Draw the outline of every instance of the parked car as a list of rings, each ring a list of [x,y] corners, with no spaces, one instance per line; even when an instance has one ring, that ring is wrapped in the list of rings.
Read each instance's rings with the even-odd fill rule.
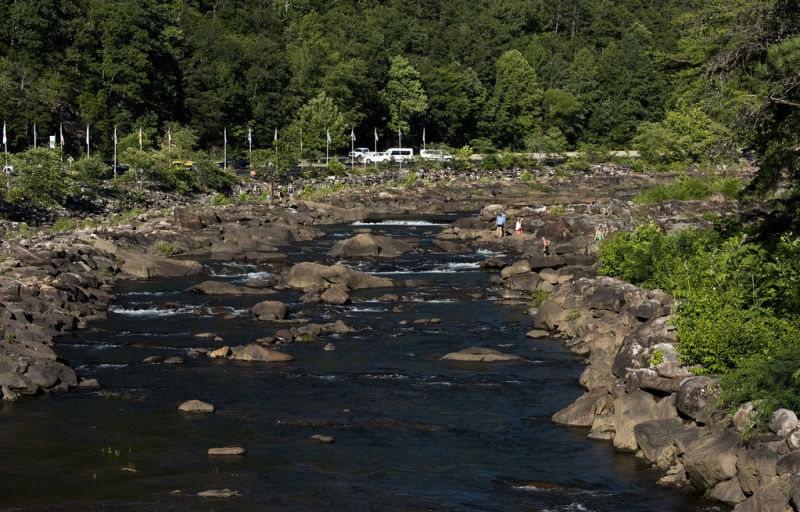
[[[355,148],[354,150],[348,153],[348,158],[359,161],[367,157],[367,156],[373,152],[368,148]]]
[[[388,156],[385,152],[372,152],[366,156],[364,160],[367,165],[374,163],[386,161],[390,158]]]
[[[452,155],[443,150],[437,149],[424,149],[420,151],[420,156],[425,159],[431,160],[442,161],[446,161],[454,159]]]
[[[116,174],[115,171],[115,163],[112,161],[105,161],[104,164],[109,168],[106,174],[106,178],[113,178],[115,175],[118,176],[124,173],[129,170],[129,166],[122,164],[118,162],[116,164]]]

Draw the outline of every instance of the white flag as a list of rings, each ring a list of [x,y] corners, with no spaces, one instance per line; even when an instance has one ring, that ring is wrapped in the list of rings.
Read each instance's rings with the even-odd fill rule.
[[[115,146],[116,146],[118,141],[117,132],[117,126],[115,124],[114,128],[114,131],[113,138]]]
[[[377,133],[377,129],[375,127],[374,132],[374,139],[376,143],[379,139],[379,137]]]
[[[274,141],[277,141],[278,139],[278,134],[277,127],[275,127],[274,134]]]
[[[252,130],[253,129],[249,128],[248,133],[248,137],[247,139],[249,143],[252,143]]]
[[[422,139],[423,143],[424,142],[426,141],[425,132],[425,128],[423,128]]]
[[[330,144],[331,142],[331,137],[328,129],[326,133],[326,138],[327,144]]]
[[[65,145],[64,137],[63,132],[63,124],[60,124],[60,146],[63,148]]]
[[[3,126],[2,141],[2,142],[4,146],[8,143],[7,142],[6,123],[4,122]]]
[[[90,135],[89,126],[87,123],[86,134],[86,142],[87,146],[89,145],[90,141]]]
[[[352,141],[356,141],[356,136],[355,136],[353,128],[351,128],[351,139]]]

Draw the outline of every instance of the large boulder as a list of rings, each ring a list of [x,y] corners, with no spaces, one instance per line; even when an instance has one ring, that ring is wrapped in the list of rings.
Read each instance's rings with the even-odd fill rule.
[[[351,298],[346,287],[341,285],[337,285],[329,288],[321,293],[319,297],[324,302],[328,304],[341,305],[349,304],[351,302]]]
[[[523,359],[517,355],[506,354],[492,349],[476,347],[471,347],[457,352],[444,355],[441,359],[445,360],[475,362],[487,362],[510,361],[519,361]]]
[[[615,434],[613,442],[615,448],[621,451],[635,452],[638,448],[634,432],[634,428],[637,424],[658,418],[657,413],[657,401],[653,395],[640,390],[629,393],[625,393],[614,401],[614,424]]]
[[[738,477],[742,490],[748,495],[750,495],[766,483],[772,480],[778,476],[777,465],[779,457],[778,453],[770,447],[763,445],[748,449],[742,446],[738,451],[737,460]]]
[[[259,345],[253,344],[243,346],[239,346],[232,349],[231,359],[244,361],[263,362],[283,362],[292,361],[293,357],[285,353],[267,349]]]
[[[292,288],[303,289],[312,286],[319,286],[325,288],[340,284],[344,285],[350,290],[371,288],[390,287],[394,284],[391,279],[368,275],[343,265],[337,265],[327,266],[311,262],[302,262],[293,266],[282,275],[284,285]]]
[[[574,403],[559,411],[552,416],[552,421],[558,424],[569,426],[584,427],[591,427],[597,415],[601,413],[611,402],[611,397],[606,388],[598,387],[593,389],[588,393],[577,399]]]
[[[676,395],[676,406],[679,412],[690,418],[697,420],[703,423],[707,420],[710,415],[710,408],[719,395],[718,378],[714,377],[698,376],[683,380]]]
[[[396,257],[414,250],[414,246],[404,241],[382,236],[378,236],[366,233],[361,233],[349,239],[338,241],[327,253],[330,257],[343,258],[368,257],[378,257],[389,258]]]
[[[255,305],[251,308],[251,312],[260,320],[268,321],[277,320],[282,320],[286,318],[288,314],[288,308],[283,302],[277,301],[264,301]]]
[[[686,429],[681,419],[674,418],[644,421],[634,426],[634,437],[645,458],[652,464],[664,469],[670,467],[676,460],[674,439]]]
[[[565,310],[565,309],[554,300],[547,300],[540,305],[534,318],[534,327],[539,328],[543,328],[549,330],[555,330],[560,323],[559,318]]]
[[[683,457],[683,463],[690,481],[695,488],[701,491],[705,491],[711,489],[720,483],[736,476],[737,451],[739,443],[738,437],[732,431],[724,431],[718,434],[711,434],[700,438],[686,447],[686,451]]]
[[[275,293],[274,290],[237,285],[227,282],[210,280],[199,283],[189,288],[187,291],[203,294],[212,295],[265,295]]]

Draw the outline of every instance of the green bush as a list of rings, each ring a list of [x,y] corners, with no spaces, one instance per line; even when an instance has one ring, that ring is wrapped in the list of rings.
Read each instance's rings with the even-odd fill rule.
[[[233,200],[231,198],[227,197],[223,194],[216,194],[211,200],[211,204],[215,206],[228,205],[233,203]]]
[[[633,201],[642,204],[654,204],[669,200],[707,200],[712,194],[722,192],[728,197],[737,198],[742,188],[742,184],[737,178],[718,178],[714,177],[696,178],[682,174],[676,182],[666,185],[659,185],[634,196]]]
[[[532,307],[539,307],[547,300],[549,296],[549,292],[545,290],[538,289],[532,291],[531,296],[531,300],[529,304]]]
[[[525,182],[530,182],[533,178],[532,174],[527,170],[525,170],[520,176],[520,181]]]
[[[70,181],[62,170],[59,152],[53,149],[42,147],[28,149],[21,153],[12,156],[10,163],[14,166],[16,174],[15,183],[10,192],[11,199],[16,201],[26,199],[34,203],[50,206],[56,206],[63,205],[69,189]]]
[[[401,184],[401,186],[405,187],[406,188],[410,188],[416,181],[420,179],[420,176],[416,173],[409,173],[405,178]]]
[[[779,408],[787,408],[795,411],[800,410],[800,382],[797,372],[800,367],[800,346],[795,344],[786,347],[770,355],[755,357],[743,362],[740,368],[722,377],[720,401],[720,405],[733,409],[748,402],[756,404],[755,426],[757,430],[765,430],[775,410]]]
[[[327,170],[329,175],[336,176],[345,176],[346,170],[344,164],[338,160],[332,160],[328,162]]]

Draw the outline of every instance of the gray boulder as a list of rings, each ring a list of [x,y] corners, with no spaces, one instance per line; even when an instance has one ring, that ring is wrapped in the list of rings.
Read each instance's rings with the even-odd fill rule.
[[[602,387],[592,389],[589,393],[583,395],[570,405],[554,414],[551,418],[553,422],[562,425],[580,427],[591,427],[597,415],[601,413],[611,402],[612,400],[608,390]]]
[[[634,428],[637,424],[657,418],[657,401],[653,395],[640,390],[629,393],[625,393],[614,401],[614,425],[615,433],[613,441],[614,447],[621,451],[633,452],[637,451],[638,447],[634,433]]]
[[[382,236],[378,236],[366,233],[363,233],[349,239],[339,241],[329,250],[327,254],[332,257],[344,258],[365,257],[374,257],[389,258],[396,257],[414,250],[414,246],[404,241]]]
[[[260,320],[268,321],[275,320],[282,320],[286,318],[288,314],[288,309],[286,305],[279,301],[264,301],[255,305],[251,308],[251,312]]]
[[[676,459],[674,439],[686,429],[681,420],[674,418],[645,421],[634,426],[634,437],[645,458],[652,464],[662,469],[666,469],[672,465]]]
[[[769,428],[772,432],[777,433],[783,431],[789,431],[795,429],[798,425],[798,420],[797,416],[793,411],[786,409],[779,409],[774,412],[772,419],[769,424]]]
[[[690,418],[697,420],[704,424],[710,416],[710,408],[719,395],[719,390],[717,385],[718,379],[714,377],[699,376],[685,379],[681,384],[676,395],[676,406],[679,412]]]
[[[462,361],[471,362],[487,362],[510,361],[518,361],[523,359],[519,356],[503,353],[492,349],[476,347],[472,347],[453,353],[446,354],[440,358],[443,360]]]
[[[739,443],[738,437],[730,431],[724,431],[718,434],[711,434],[700,438],[686,447],[686,452],[683,457],[683,463],[690,481],[695,488],[701,491],[705,491],[711,489],[720,483],[733,478],[736,474],[737,451]]]
[[[275,293],[274,290],[236,285],[227,282],[210,280],[200,283],[189,288],[187,291],[203,294],[212,295],[265,295]]]
[[[742,447],[738,450],[737,462],[738,478],[742,489],[747,495],[751,495],[757,489],[778,476],[777,468],[777,464],[779,456],[776,451],[764,445],[749,449]]]
[[[337,265],[327,266],[311,262],[302,262],[293,266],[282,275],[283,283],[290,288],[303,289],[309,286],[318,286],[325,288],[339,284],[345,285],[348,289],[353,290],[371,288],[389,287],[394,285],[391,279],[369,275],[355,270],[343,265]]]
[[[259,362],[285,362],[292,361],[293,357],[282,352],[267,349],[259,345],[252,344],[244,346],[240,346],[233,348],[230,358],[235,360]]]

